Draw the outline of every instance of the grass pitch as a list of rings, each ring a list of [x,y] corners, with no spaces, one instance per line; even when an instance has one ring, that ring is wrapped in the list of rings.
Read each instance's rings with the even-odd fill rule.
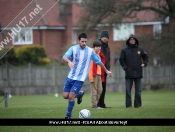
[[[83,96],[83,101],[80,105],[76,104],[73,110],[72,118],[78,118],[78,114],[80,110],[85,108],[91,110],[91,118],[175,118],[175,90],[159,90],[155,91],[142,91],[142,107],[138,109],[133,107],[129,109],[125,108],[125,92],[120,92],[106,93],[105,101],[106,105],[112,107],[111,109],[95,109],[91,108],[91,101],[89,93],[85,93],[84,98]],[[17,96],[13,96],[8,101],[8,108],[5,108],[4,100],[0,104],[0,118],[64,118],[67,107],[67,100],[63,99],[60,92],[58,97],[55,97],[54,94],[44,95],[35,95]],[[0,132],[60,132],[70,132],[74,131],[75,132],[79,131],[86,132],[100,132],[107,131],[111,132],[115,131],[126,132],[166,132],[175,132],[175,126],[24,126],[0,126]],[[132,92],[132,102],[134,99],[134,92]],[[4,97],[0,96],[0,100]]]

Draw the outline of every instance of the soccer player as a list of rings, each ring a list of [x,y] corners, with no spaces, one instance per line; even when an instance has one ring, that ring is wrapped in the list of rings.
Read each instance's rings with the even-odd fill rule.
[[[93,49],[87,46],[86,47],[87,39],[87,35],[84,33],[80,33],[78,37],[78,44],[70,47],[67,52],[66,52],[62,58],[66,63],[67,61],[69,68],[70,66],[70,70],[67,77],[66,81],[64,85],[63,92],[63,97],[64,99],[68,99],[68,103],[67,110],[66,114],[65,119],[70,119],[72,115],[72,111],[74,107],[75,103],[75,98],[77,98],[77,104],[79,104],[82,102],[82,98],[84,94],[84,92],[82,91],[80,91],[88,74],[91,60],[93,60],[96,64],[101,66],[101,68],[110,76],[108,77],[112,77],[112,73],[106,69],[106,68],[101,61],[101,60],[98,56],[94,51]]]

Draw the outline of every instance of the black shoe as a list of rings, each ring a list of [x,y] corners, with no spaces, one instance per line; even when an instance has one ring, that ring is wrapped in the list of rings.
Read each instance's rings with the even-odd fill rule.
[[[65,119],[71,119],[71,117],[67,117],[66,115]]]
[[[112,107],[103,106],[99,106],[102,108],[110,108]]]
[[[110,107],[104,106],[106,107],[103,108],[112,108]]]
[[[83,90],[82,92],[81,90],[82,93],[78,99],[77,97],[77,104],[80,104],[82,102],[82,98],[84,94]]]

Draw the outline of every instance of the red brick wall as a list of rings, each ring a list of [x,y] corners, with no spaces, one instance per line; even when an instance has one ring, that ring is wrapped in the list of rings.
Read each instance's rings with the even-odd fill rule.
[[[33,44],[36,45],[40,45],[44,46],[45,49],[47,54],[49,55],[47,56],[53,59],[60,60],[61,57],[59,56],[62,56],[62,48],[64,37],[62,36],[63,32],[62,30],[33,30]],[[1,32],[0,39],[0,43],[3,39],[4,37],[5,39],[7,35],[9,38],[10,39],[9,35],[6,34],[11,31],[4,31],[3,34]],[[9,42],[7,46],[12,46],[12,41]],[[19,47],[24,45],[15,45],[15,47]]]
[[[153,25],[143,25],[145,26],[141,25],[143,26],[135,26],[135,35],[146,33],[147,34],[153,35]]]
[[[33,30],[33,44],[37,44],[42,45],[42,42],[39,41],[41,41],[40,38],[40,31],[42,35],[42,30]]]
[[[61,18],[66,24],[66,29],[61,33],[63,33],[63,37],[62,35],[63,39],[63,43],[65,44],[69,44],[72,43],[72,6],[71,5],[67,5],[64,10],[60,17],[61,17]]]
[[[47,54],[49,55],[47,56],[53,59],[60,60],[60,56],[62,55],[62,42],[64,38],[62,38],[62,32],[64,31],[58,30],[41,30],[41,32],[38,30],[34,30],[33,35],[34,40],[34,44],[38,44],[44,46],[45,49]],[[40,36],[40,32],[41,34],[41,39]]]

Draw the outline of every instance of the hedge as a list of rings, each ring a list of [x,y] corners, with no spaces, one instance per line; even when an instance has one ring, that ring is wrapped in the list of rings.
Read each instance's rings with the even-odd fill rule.
[[[14,47],[10,49],[6,48],[4,48],[2,52],[4,51],[8,51],[3,57],[0,61],[0,64],[5,64],[7,62],[13,65],[24,65],[29,63],[37,65],[45,65],[50,64],[50,59],[48,58],[44,48],[42,46],[38,45],[31,45],[29,46],[23,46],[16,48],[14,48]]]

